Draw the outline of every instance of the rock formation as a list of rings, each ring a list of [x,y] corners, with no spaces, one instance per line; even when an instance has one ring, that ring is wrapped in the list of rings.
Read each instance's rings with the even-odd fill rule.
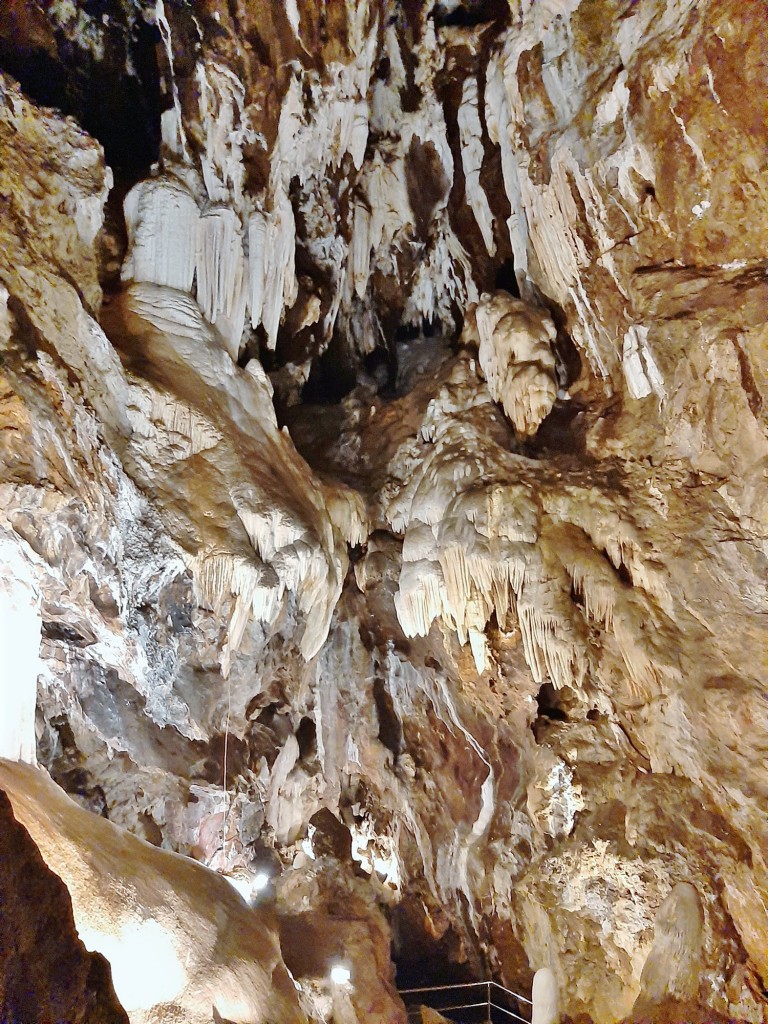
[[[275,903],[268,962],[293,971],[289,1011],[320,1021],[403,1021],[396,985],[491,977],[528,995],[536,969],[552,971],[564,1015],[605,1024],[677,1013],[758,1023],[765,1019],[768,966],[766,591],[768,336],[765,5],[725,0],[289,0],[285,2],[12,0],[0,9],[0,698],[0,756],[39,763],[111,839],[137,851],[134,836],[231,877],[251,900]],[[215,930],[259,918],[208,876],[199,921],[221,903]],[[261,1020],[270,983],[261,967],[258,1008],[207,992],[221,1019]],[[147,996],[132,1021],[209,1011]],[[75,909],[101,883],[59,864]],[[60,800],[31,768],[4,768],[3,779],[26,778]],[[205,941],[185,932],[191,958],[205,963]],[[335,963],[350,969],[348,986],[330,979]]]
[[[0,956],[0,1019],[18,1024],[56,1024],[62,1020],[72,1024],[127,1024],[127,1017],[118,1004],[111,982],[109,964],[100,955],[87,952],[77,934],[66,886],[46,866],[32,839],[14,817],[6,794],[0,794]]]
[[[502,404],[506,414],[520,433],[533,436],[552,409],[557,395],[556,362],[552,346],[556,336],[555,325],[549,316],[537,314],[531,307],[503,292],[483,295],[475,313],[479,342],[479,363],[492,397]]]
[[[294,987],[282,962],[273,914],[249,907],[223,878],[190,860],[158,849],[78,806],[38,768],[0,760],[0,785],[10,800],[15,817],[25,826],[48,866],[65,884],[71,896],[75,925],[84,944],[109,959],[116,994],[133,1021],[149,1024],[168,1019],[200,1024],[211,1020],[213,1009],[227,1020],[267,1021],[276,1018],[289,1024],[303,1020]]]

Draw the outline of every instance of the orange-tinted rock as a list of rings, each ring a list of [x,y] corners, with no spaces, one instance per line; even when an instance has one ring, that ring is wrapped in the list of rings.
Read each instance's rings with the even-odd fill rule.
[[[4,792],[0,791],[0,1019],[22,1024],[127,1024],[128,1018],[115,997],[108,963],[100,954],[88,952],[77,934],[69,895],[63,882],[47,866],[30,836],[14,817],[10,802]]]

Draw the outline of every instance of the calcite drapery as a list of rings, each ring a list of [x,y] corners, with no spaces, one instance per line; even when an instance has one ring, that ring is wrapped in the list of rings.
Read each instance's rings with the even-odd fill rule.
[[[533,435],[553,408],[557,394],[555,355],[552,348],[556,335],[556,329],[550,317],[503,293],[482,295],[475,312],[479,342],[479,363],[493,398],[500,403],[520,434]]]

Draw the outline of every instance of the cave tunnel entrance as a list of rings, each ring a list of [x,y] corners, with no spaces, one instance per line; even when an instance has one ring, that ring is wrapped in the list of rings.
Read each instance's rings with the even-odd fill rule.
[[[452,985],[483,980],[466,960],[461,938],[449,927],[439,939],[431,933],[422,905],[416,897],[406,899],[395,908],[391,922],[393,940],[392,958],[396,968],[396,983],[399,990],[446,985]]]
[[[320,355],[313,358],[309,376],[302,390],[301,404],[320,405],[337,404],[353,390],[357,381],[356,365],[348,343],[339,336],[338,332],[334,332],[326,350]]]
[[[159,158],[163,101],[157,54],[161,41],[159,28],[139,18],[131,25],[114,22],[103,32],[101,57],[74,41],[52,23],[45,26],[47,36],[40,38],[40,27],[18,15],[17,5],[11,4],[0,13],[0,69],[16,79],[27,96],[40,105],[54,108],[72,117],[103,146],[107,165],[137,179]]]

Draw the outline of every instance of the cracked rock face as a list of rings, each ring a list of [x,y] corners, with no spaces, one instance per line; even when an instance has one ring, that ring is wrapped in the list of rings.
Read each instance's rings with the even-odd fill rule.
[[[405,1021],[399,987],[489,977],[528,994],[536,970],[552,971],[564,1015],[580,1020],[765,1020],[768,979],[766,592],[768,338],[765,8],[732,0],[494,0],[238,3],[126,0],[103,4],[8,2],[0,13],[0,347],[0,757],[39,763],[81,806],[154,845],[227,875],[249,901],[270,903],[271,982],[291,1011],[317,1021]],[[213,953],[183,922],[182,897],[163,911],[191,948],[191,982],[222,1020],[268,1021],[268,1010],[203,986]],[[134,1023],[202,1012],[159,1000],[126,1008]],[[207,886],[223,934],[247,909]],[[329,981],[336,962],[352,971],[349,987]],[[76,873],[64,879],[74,898],[89,888]],[[20,769],[20,793],[44,783]],[[239,951],[246,975],[260,955]],[[136,914],[158,918],[149,896]]]

